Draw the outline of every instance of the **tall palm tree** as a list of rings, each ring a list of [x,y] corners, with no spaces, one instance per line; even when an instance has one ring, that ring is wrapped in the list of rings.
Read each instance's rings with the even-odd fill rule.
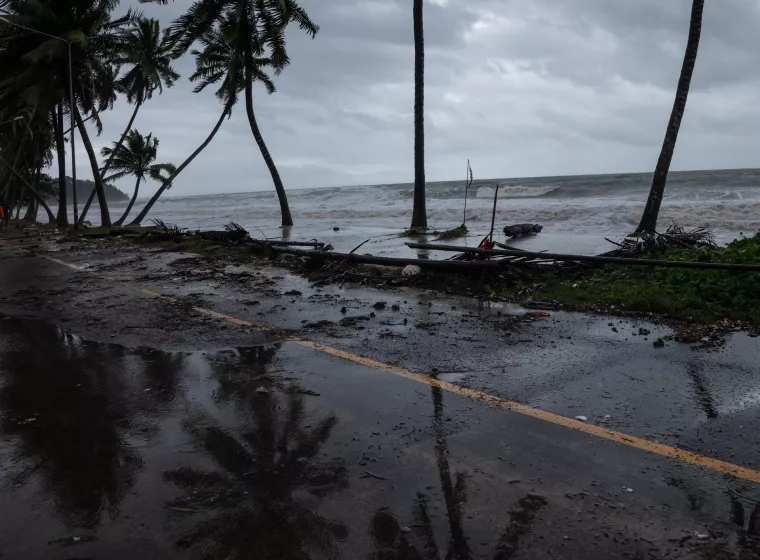
[[[119,139],[112,154],[122,145],[130,131],[140,109],[145,101],[151,99],[155,92],[162,93],[164,86],[172,87],[180,75],[172,68],[172,44],[165,30],[162,35],[158,20],[140,17],[127,29],[122,32],[120,51],[112,61],[115,64],[129,68],[125,74],[118,79],[117,84],[118,91],[125,93],[129,103],[134,105],[134,109],[125,129]],[[93,190],[80,216],[80,223],[83,222],[95,195]],[[101,170],[101,177],[105,177],[111,165],[110,158]]]
[[[415,180],[413,210],[411,228],[427,228],[427,222],[425,188],[425,161],[424,138],[424,36],[423,13],[423,0],[414,0],[413,9],[413,18],[415,53],[415,90],[414,111],[415,117],[414,124],[415,128],[414,135]]]
[[[108,179],[117,179],[129,175],[136,177],[136,182],[133,195],[123,215],[113,224],[119,226],[123,224],[130,212],[137,198],[141,182],[146,181],[146,176],[161,182],[165,179],[162,175],[163,172],[173,173],[176,168],[171,164],[155,164],[159,140],[150,134],[146,138],[136,130],[131,130],[123,144],[116,142],[113,148],[104,147],[100,153],[109,160],[113,173]]]
[[[673,107],[666,131],[664,140],[655,170],[652,184],[646,206],[639,225],[636,232],[655,232],[659,212],[676,143],[687,101],[692,77],[696,62],[701,34],[704,5],[704,0],[693,0],[692,5],[689,33],[686,49]]]
[[[69,69],[71,65],[76,105],[89,112],[108,108],[110,101],[103,88],[113,74],[111,61],[119,51],[120,31],[134,20],[132,11],[119,18],[112,19],[112,12],[119,4],[118,0],[69,0],[65,2],[47,2],[23,0],[5,0],[6,19],[15,25],[6,37],[0,52],[0,68],[3,68],[0,91],[13,92],[28,103],[52,114],[54,107],[59,149],[62,147],[62,132],[70,101],[68,97]],[[95,180],[103,225],[111,225],[102,181],[96,174]],[[84,120],[75,115],[68,115],[69,122],[77,122],[87,149],[86,131],[80,123]],[[92,167],[93,150],[88,151]],[[99,168],[96,160],[94,170]]]
[[[196,0],[187,12],[170,25],[171,35],[177,42],[177,52],[185,52],[195,42],[218,26],[229,45],[234,58],[242,63],[243,78],[245,87],[246,109],[250,128],[272,177],[281,208],[283,227],[293,224],[285,190],[277,168],[260,132],[253,108],[253,83],[260,80],[256,59],[269,58],[276,73],[281,72],[289,63],[285,38],[286,27],[291,23],[297,24],[301,30],[314,37],[319,29],[296,0]],[[166,5],[169,0],[155,0]]]

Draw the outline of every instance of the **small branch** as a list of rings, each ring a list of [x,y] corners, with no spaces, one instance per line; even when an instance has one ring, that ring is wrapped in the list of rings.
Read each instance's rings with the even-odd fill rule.
[[[354,253],[365,244],[371,240],[369,239],[368,239],[363,242],[350,251],[349,255]]]
[[[359,477],[362,478],[372,478],[380,480],[389,480],[389,478],[387,477],[380,476],[373,473],[371,471],[365,470],[363,474]]]

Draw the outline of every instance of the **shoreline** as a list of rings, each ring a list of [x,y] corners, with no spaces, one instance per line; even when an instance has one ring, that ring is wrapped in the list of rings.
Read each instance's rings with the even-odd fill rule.
[[[509,267],[477,278],[444,272],[425,274],[411,278],[396,278],[389,284],[382,276],[400,275],[400,267],[395,270],[378,265],[352,265],[356,278],[343,278],[342,282],[381,289],[396,286],[406,286],[423,290],[431,290],[443,295],[457,295],[526,306],[644,319],[672,327],[675,332],[672,339],[708,347],[720,345],[727,333],[743,331],[754,337],[760,327],[760,295],[746,294],[743,278],[754,284],[759,273],[704,270],[658,269],[624,266],[613,266],[555,273]],[[297,275],[308,276],[318,265],[306,257],[273,251],[262,254],[242,247],[224,247],[217,243],[195,238],[170,240],[160,239],[162,233],[154,227],[127,227],[108,230],[97,228],[85,230],[80,234],[68,233],[74,239],[120,239],[137,247],[147,244],[169,251],[195,252],[215,261],[279,266]],[[728,262],[736,262],[735,250],[717,246],[711,253],[719,257],[710,257],[702,250],[672,251],[672,255],[655,256],[674,260],[719,260],[725,252]],[[729,292],[738,285],[744,290],[742,305],[733,306],[730,293],[724,294],[730,298],[718,305],[706,299],[710,290],[726,288]],[[755,257],[760,265],[760,238],[746,238],[736,242],[748,245],[736,254]],[[430,259],[441,252],[406,249],[413,258]],[[523,240],[539,243],[540,235],[510,242],[519,246]],[[692,293],[681,293],[691,281]],[[463,239],[454,239],[444,243],[459,244]],[[702,278],[706,280],[705,290],[701,289]],[[151,232],[157,236],[145,238]],[[452,253],[443,253],[446,258]]]

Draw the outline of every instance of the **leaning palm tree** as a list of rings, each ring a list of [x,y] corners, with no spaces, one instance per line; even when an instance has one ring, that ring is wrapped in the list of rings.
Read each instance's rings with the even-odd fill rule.
[[[258,73],[257,59],[267,58],[277,74],[289,64],[285,38],[287,24],[294,23],[313,38],[319,29],[296,0],[195,0],[187,12],[170,25],[171,35],[177,42],[177,53],[184,53],[199,39],[210,32],[216,26],[220,28],[224,39],[229,45],[233,58],[241,63],[245,89],[246,109],[250,128],[271,175],[280,204],[283,226],[293,225],[293,221],[283,183],[273,159],[263,139],[254,113],[253,96],[253,84],[261,80]],[[169,0],[154,0],[165,5]]]
[[[423,13],[423,0],[414,0],[413,11],[413,18],[415,53],[415,63],[414,142],[415,178],[413,210],[411,228],[427,228],[427,222],[425,188],[425,162],[424,139],[424,36]]]
[[[128,216],[138,196],[140,185],[148,177],[161,183],[166,179],[161,173],[168,172],[170,176],[176,169],[172,164],[155,164],[159,140],[151,135],[145,136],[141,135],[138,130],[131,130],[123,144],[115,143],[113,148],[105,147],[101,150],[101,155],[109,160],[113,173],[108,179],[112,180],[130,175],[136,177],[136,182],[133,195],[123,215],[113,224],[117,226],[122,225]]]
[[[163,93],[163,86],[172,87],[180,75],[172,68],[172,44],[165,31],[162,35],[158,20],[139,17],[134,24],[122,32],[118,55],[111,61],[115,64],[128,67],[127,72],[117,80],[117,90],[125,93],[129,103],[135,106],[130,118],[112,153],[122,145],[130,131],[140,109],[145,101],[152,99],[154,92]],[[80,217],[80,223],[83,222],[95,195],[93,189]],[[101,169],[101,178],[106,175],[111,166],[110,158]]]
[[[704,0],[693,0],[688,40],[673,107],[658,161],[655,170],[652,184],[646,206],[639,225],[636,232],[655,232],[659,212],[675,147],[687,101],[692,77],[696,62],[701,34],[704,5]]]
[[[181,164],[161,186],[130,225],[140,225],[165,190],[169,188],[178,175],[208,146],[221,127],[225,119],[231,116],[232,109],[237,102],[239,94],[243,87],[239,60],[231,54],[231,49],[229,43],[225,41],[218,27],[212,29],[199,39],[203,50],[192,50],[196,63],[196,71],[189,79],[197,84],[193,91],[197,93],[212,85],[220,84],[215,94],[224,106],[223,111],[211,132],[200,146]],[[263,67],[266,61],[260,61]]]

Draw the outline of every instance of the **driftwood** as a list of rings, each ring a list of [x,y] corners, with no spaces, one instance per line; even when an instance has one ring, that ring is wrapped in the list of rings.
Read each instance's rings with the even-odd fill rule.
[[[760,264],[722,263],[659,260],[651,259],[580,255],[512,250],[483,250],[478,248],[423,244],[424,243],[406,243],[411,248],[426,249],[497,256],[521,257],[562,262],[584,262],[602,264],[612,264],[642,266],[702,269],[725,270],[760,271]],[[503,265],[509,265],[511,261],[506,261]]]
[[[248,239],[248,232],[234,230],[232,231],[198,231],[197,236],[205,240],[219,242],[229,242],[238,243]]]
[[[503,270],[500,261],[478,261],[468,262],[427,260],[423,259],[380,257],[376,256],[301,250],[297,249],[280,248],[272,247],[272,254],[288,254],[330,261],[337,261],[343,264],[369,264],[404,268],[408,265],[416,265],[423,269],[437,270],[437,271],[462,273],[485,270]]]
[[[517,225],[506,226],[503,231],[507,237],[511,237],[528,235],[532,235],[542,232],[543,226],[536,224],[515,224]]]
[[[285,246],[308,247],[313,247],[316,249],[320,249],[325,248],[326,244],[315,240],[311,241],[294,241],[280,240],[268,239],[262,242],[267,243],[276,246]]]

